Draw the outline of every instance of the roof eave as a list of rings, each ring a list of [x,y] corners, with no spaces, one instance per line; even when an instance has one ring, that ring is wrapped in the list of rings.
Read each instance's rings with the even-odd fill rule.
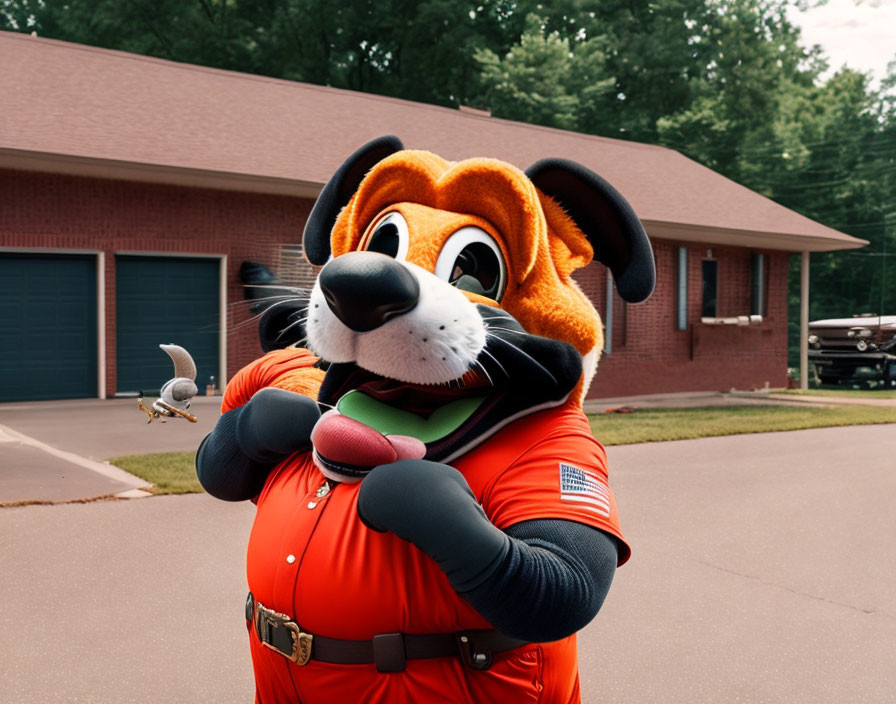
[[[834,235],[752,231],[650,220],[642,220],[645,229],[651,238],[729,246],[749,247],[754,249],[777,250],[791,252],[821,252],[860,248],[868,244],[868,241],[831,230]]]
[[[126,161],[63,154],[12,149],[0,147],[0,168],[14,170],[33,171],[87,177],[224,190],[315,198],[322,189],[323,184],[292,179],[251,174]]]

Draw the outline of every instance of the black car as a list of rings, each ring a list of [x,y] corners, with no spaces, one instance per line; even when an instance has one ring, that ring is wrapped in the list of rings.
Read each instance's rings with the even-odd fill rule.
[[[826,384],[879,382],[888,387],[896,387],[896,315],[884,316],[866,314],[847,318],[814,321],[809,323],[809,361],[814,364],[821,382]]]

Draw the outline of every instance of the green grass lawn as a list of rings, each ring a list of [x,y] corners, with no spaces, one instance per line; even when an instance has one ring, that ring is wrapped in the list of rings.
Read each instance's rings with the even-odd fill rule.
[[[152,494],[174,494],[201,493],[203,490],[196,477],[195,462],[195,452],[172,452],[141,455],[133,455],[114,458],[108,461],[118,467],[153,484]]]
[[[773,393],[778,393],[796,395],[821,396],[853,398],[861,398],[892,399],[896,398],[896,389],[870,390],[866,389],[862,390],[827,388],[807,389],[809,390],[792,389],[776,391]]]
[[[647,409],[626,413],[592,414],[589,418],[594,435],[606,446],[738,434],[848,425],[896,423],[896,409],[862,406],[814,407],[763,405],[736,406],[683,409]],[[178,452],[118,457],[109,462],[154,484],[153,494],[173,494],[196,493],[203,491],[195,475],[195,452]]]
[[[589,416],[592,430],[603,445],[629,444],[736,434],[792,430],[833,426],[887,423],[896,423],[896,409],[861,406],[814,407],[763,405],[710,407],[686,409],[646,409],[624,414],[595,414]]]

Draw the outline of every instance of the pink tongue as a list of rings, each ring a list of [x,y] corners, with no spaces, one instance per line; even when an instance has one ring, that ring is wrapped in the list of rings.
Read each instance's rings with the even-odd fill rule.
[[[419,459],[424,457],[426,450],[424,443],[417,438],[400,435],[391,435],[385,436],[367,425],[341,414],[334,409],[323,414],[314,427],[311,434],[311,441],[318,454],[332,462],[360,467],[367,467],[394,462],[401,459]]]

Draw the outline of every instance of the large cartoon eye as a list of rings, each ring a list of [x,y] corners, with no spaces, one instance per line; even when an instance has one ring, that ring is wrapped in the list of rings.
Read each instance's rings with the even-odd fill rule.
[[[407,223],[401,214],[397,212],[391,212],[375,224],[373,231],[370,236],[366,247],[366,251],[378,252],[402,261],[406,256],[408,249],[409,232]]]
[[[435,269],[435,274],[460,289],[481,295],[499,301],[503,294],[506,283],[506,265],[500,249],[492,237],[482,229],[474,226],[468,226],[460,229],[450,236],[441,250]]]

